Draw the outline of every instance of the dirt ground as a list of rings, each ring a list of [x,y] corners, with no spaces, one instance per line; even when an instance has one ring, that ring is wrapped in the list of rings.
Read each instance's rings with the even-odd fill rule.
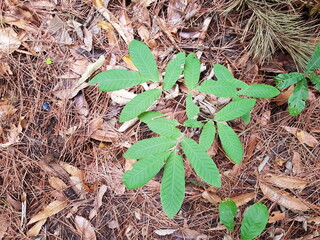
[[[123,131],[118,130],[122,125],[117,121],[123,106],[112,99],[110,92],[100,92],[97,86],[89,86],[85,83],[97,73],[108,69],[133,67],[128,58],[128,43],[134,39],[143,41],[150,47],[162,72],[172,56],[180,51],[199,53],[203,69],[200,79],[207,79],[211,72],[213,64],[218,63],[228,67],[235,77],[249,84],[260,83],[274,85],[273,77],[280,73],[296,71],[297,67],[288,53],[280,48],[264,62],[254,60],[248,50],[248,39],[243,41],[244,30],[241,21],[248,21],[245,12],[240,19],[236,11],[223,15],[227,1],[220,0],[210,1],[157,0],[133,1],[89,1],[70,0],[34,1],[2,0],[0,4],[1,17],[0,64],[0,239],[210,239],[239,239],[241,219],[246,208],[256,202],[262,202],[268,207],[270,218],[266,228],[257,239],[320,239],[320,116],[320,102],[319,93],[311,84],[305,110],[295,118],[289,115],[286,102],[290,93],[286,91],[276,99],[260,99],[252,112],[252,119],[248,126],[239,120],[232,121],[231,126],[240,135],[245,152],[244,161],[238,166],[227,159],[217,138],[208,152],[221,172],[222,187],[218,189],[208,186],[195,174],[186,160],[186,192],[182,208],[171,221],[161,209],[160,194],[161,173],[140,189],[128,190],[121,182],[122,174],[133,165],[132,160],[121,157],[130,145],[153,134],[144,124],[137,122]],[[229,232],[219,221],[217,202],[232,197],[239,205],[235,231]],[[180,111],[176,118],[185,119],[185,113],[179,102],[187,95],[181,82],[178,97],[168,101],[163,100],[157,110],[167,113]],[[128,89],[132,92],[140,92],[142,87]],[[320,40],[317,27],[314,37]],[[84,79],[82,84],[78,84],[80,79]]]

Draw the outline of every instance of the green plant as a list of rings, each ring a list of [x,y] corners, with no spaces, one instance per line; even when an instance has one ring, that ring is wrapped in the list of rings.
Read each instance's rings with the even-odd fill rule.
[[[251,240],[258,236],[265,228],[268,221],[269,216],[267,207],[261,203],[255,203],[246,210],[244,214],[240,229],[241,233],[241,240]],[[228,230],[233,231],[235,226],[234,218],[237,213],[237,206],[233,200],[226,200],[219,203],[219,213],[220,221],[225,225]]]
[[[315,72],[316,69],[320,68],[320,43],[318,43],[316,48],[303,73],[295,72],[280,74],[275,77],[275,81],[279,89],[284,89],[290,87],[291,85],[295,85],[294,89],[291,95],[288,100],[289,109],[289,113],[293,116],[300,114],[305,107],[305,102],[308,96],[308,92],[307,79],[308,79],[314,84],[316,89],[320,91],[320,75],[316,75]]]
[[[153,89],[149,89],[139,94],[124,107],[120,115],[120,122],[124,122],[138,117],[144,123],[154,132],[161,136],[138,141],[125,152],[124,158],[139,159],[133,166],[133,170],[126,171],[121,181],[130,189],[135,189],[144,185],[164,167],[160,193],[162,206],[167,215],[171,218],[178,212],[183,202],[185,189],[185,181],[183,159],[184,154],[199,177],[209,184],[217,187],[221,187],[220,175],[215,163],[206,152],[212,144],[217,132],[224,150],[229,158],[235,163],[240,163],[243,155],[243,147],[235,131],[225,122],[241,117],[247,122],[250,116],[250,112],[257,100],[250,98],[244,98],[239,96],[266,98],[277,96],[279,92],[275,87],[259,84],[249,86],[245,83],[233,77],[229,70],[223,66],[218,64],[214,65],[214,69],[217,80],[206,80],[199,85],[200,75],[200,60],[196,58],[194,52],[187,55],[183,52],[178,54],[168,63],[164,77],[161,81],[163,85]],[[113,91],[127,88],[147,82],[159,82],[159,72],[152,54],[148,47],[140,41],[134,40],[129,45],[129,53],[132,60],[139,72],[123,70],[111,70],[97,74],[88,84],[92,85],[98,83],[101,91]],[[184,81],[189,91],[185,101],[187,120],[181,125],[176,119],[170,120],[158,112],[147,110],[165,93],[175,85],[182,72],[184,72]],[[212,117],[199,119],[200,108],[193,100],[193,95],[197,92],[212,94],[218,97],[228,97],[234,99]],[[188,137],[188,128],[202,128],[199,143]]]

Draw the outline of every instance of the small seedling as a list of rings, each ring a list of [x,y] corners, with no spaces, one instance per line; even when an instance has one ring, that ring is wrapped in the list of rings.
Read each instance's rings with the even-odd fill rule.
[[[52,61],[50,57],[49,56],[46,60],[46,64],[48,65],[52,64]]]
[[[251,240],[260,235],[265,228],[268,221],[269,216],[267,207],[261,203],[255,203],[246,210],[244,214],[240,229],[241,235],[241,240]],[[235,226],[234,218],[237,213],[237,206],[233,200],[226,200],[219,203],[219,213],[220,221],[225,225],[228,230],[233,231]]]
[[[320,43],[318,43],[316,48],[314,52],[303,73],[295,72],[280,74],[275,77],[275,81],[277,84],[278,89],[284,89],[294,85],[294,89],[291,95],[288,100],[289,110],[290,115],[295,116],[301,113],[305,106],[305,102],[308,96],[308,84],[307,80],[310,80],[314,84],[316,89],[320,91],[320,75],[316,75],[315,72],[316,69],[320,68]]]
[[[275,87],[262,84],[249,85],[233,77],[230,71],[223,66],[218,64],[214,65],[214,69],[217,80],[206,80],[199,85],[200,75],[200,60],[196,58],[194,53],[187,54],[182,52],[169,62],[166,68],[164,78],[160,79],[160,75],[154,58],[149,48],[142,42],[134,40],[129,43],[130,58],[138,70],[138,72],[119,69],[109,70],[98,74],[88,83],[92,85],[99,83],[100,91],[115,91],[131,87],[148,82],[161,82],[162,85],[154,89],[149,89],[139,94],[125,105],[120,115],[119,122],[125,122],[137,117],[153,131],[161,136],[139,141],[129,148],[124,155],[124,158],[139,159],[133,166],[132,170],[126,171],[121,181],[130,189],[135,189],[141,187],[154,177],[164,167],[160,193],[162,206],[168,217],[173,218],[180,208],[184,199],[185,187],[184,164],[183,155],[187,158],[198,176],[207,183],[217,187],[221,187],[220,175],[215,163],[206,152],[212,144],[217,132],[226,155],[236,164],[241,162],[243,155],[243,149],[239,138],[234,131],[226,122],[240,117],[248,124],[250,117],[250,112],[257,100],[247,97],[266,98],[272,98],[280,93]],[[184,73],[184,81],[189,91],[185,103],[187,119],[182,125],[176,120],[170,120],[158,112],[147,111],[158,99],[175,85],[183,71]],[[200,108],[193,100],[193,94],[198,91],[203,93],[212,94],[218,97],[227,97],[232,98],[232,102],[226,105],[211,118],[199,119]],[[188,136],[188,128],[202,128],[198,143]]]

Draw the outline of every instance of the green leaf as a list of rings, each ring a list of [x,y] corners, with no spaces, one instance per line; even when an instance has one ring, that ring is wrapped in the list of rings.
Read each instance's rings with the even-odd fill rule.
[[[283,89],[288,87],[294,84],[295,84],[305,78],[305,74],[300,73],[296,72],[292,72],[290,73],[286,73],[280,74],[275,77],[275,82],[277,83],[277,87],[280,89]]]
[[[232,200],[226,200],[219,203],[219,214],[220,222],[221,222],[231,231],[233,231],[235,226],[234,217],[236,216],[237,212],[237,207],[234,201]]]
[[[130,102],[126,104],[121,113],[120,117],[119,122],[124,122],[132,119],[138,116],[145,111],[159,98],[161,94],[161,90],[159,89],[150,89],[134,97]]]
[[[103,72],[99,73],[92,78],[88,83],[89,85],[93,85],[97,83],[99,83],[99,89],[102,91],[114,91],[131,87],[146,82],[148,79],[141,75],[140,73],[121,69],[113,69]]]
[[[243,89],[238,92],[238,95],[244,95],[252,97],[261,98],[271,98],[276,96],[280,93],[278,89],[272,86],[263,84],[255,84],[248,86],[249,87]]]
[[[222,65],[218,64],[214,64],[214,74],[219,81],[223,81],[232,79],[233,77],[232,73],[229,70],[229,69]]]
[[[181,142],[183,151],[186,156],[190,162],[193,168],[199,177],[206,182],[212,185],[217,187],[221,187],[221,184],[220,175],[215,163],[213,161],[210,157],[205,151],[206,150],[194,141],[194,140],[184,137]]]
[[[310,80],[314,85],[315,83],[316,89],[320,91],[320,75],[316,75],[312,74],[311,73]]]
[[[192,97],[192,93],[189,93],[186,99],[186,112],[188,119],[197,119],[198,115],[199,111],[200,113],[200,108],[193,102]]]
[[[172,152],[166,163],[163,174],[161,185],[160,193],[161,201],[163,209],[169,218],[172,219],[177,212],[178,212],[181,207],[184,197],[185,189],[184,166],[182,157],[174,152]]]
[[[230,80],[221,81],[205,80],[201,85],[197,87],[197,90],[204,93],[212,94],[218,97],[232,97],[238,94],[237,88],[243,88],[248,86],[248,85],[241,81],[236,79],[228,79]]]
[[[320,43],[318,43],[314,52],[311,58],[306,67],[305,73],[306,72],[313,72],[315,69],[320,68]]]
[[[184,71],[184,76],[185,82],[189,90],[193,90],[195,88],[199,81],[200,77],[200,60],[196,58],[195,59],[196,55],[194,53],[190,53],[187,57],[185,62]]]
[[[215,125],[213,121],[208,121],[204,126],[200,135],[199,141],[199,145],[203,147],[206,151],[209,149],[213,142],[215,138],[216,130],[216,129]]]
[[[136,159],[144,158],[145,157],[154,154],[166,151],[176,145],[177,141],[176,139],[160,136],[162,137],[158,137],[141,140],[137,142],[132,146],[128,149],[124,155],[125,158]]]
[[[183,125],[183,126],[187,127],[198,128],[203,126],[204,124],[194,119],[189,119],[185,121]]]
[[[222,147],[227,155],[231,160],[237,164],[239,164],[241,161],[243,157],[243,149],[242,144],[238,136],[231,127],[228,126],[222,123],[218,123],[217,125],[218,129],[218,133],[221,143]]]
[[[292,92],[292,93],[288,100],[289,108],[289,113],[293,116],[300,114],[305,107],[305,102],[308,96],[308,93],[307,82],[304,78],[302,81],[298,82],[298,84],[297,84]]]
[[[148,125],[149,129],[158,134],[164,136],[169,137],[176,138],[180,137],[182,133],[171,123],[167,121],[171,121],[165,118],[156,118],[152,120],[151,120],[146,123]]]
[[[245,213],[242,221],[241,228],[241,239],[244,240],[251,240],[258,236],[265,228],[268,221],[268,210],[266,206],[264,204],[260,203],[254,203]]]
[[[147,45],[144,44],[144,43],[137,40],[134,40],[130,42],[129,47],[129,54],[131,59],[136,67],[140,72],[143,75],[148,79],[154,82],[160,81],[159,80],[159,74],[155,59]]]
[[[181,52],[177,54],[176,57],[169,62],[166,68],[165,74],[163,82],[163,88],[164,90],[168,90],[171,89],[176,82],[180,76],[184,68],[185,60],[185,52]]]
[[[138,188],[142,186],[152,179],[161,169],[163,167],[164,163],[169,156],[171,152],[162,152],[157,154],[151,155],[149,155],[138,161],[133,165],[133,169],[131,170],[126,171],[122,179],[123,184],[129,189],[134,189]]]
[[[245,124],[249,124],[251,119],[251,114],[249,110],[248,112],[243,115],[240,117],[243,121]],[[231,100],[236,101],[244,99],[240,97],[238,97],[240,96],[236,96]]]
[[[153,111],[147,111],[149,112],[145,112],[139,115],[139,119],[143,122],[147,124],[152,121],[156,119],[162,119],[160,120],[167,122],[165,123],[170,124],[174,126],[180,125],[179,124],[179,122],[175,119],[171,120],[165,117],[162,113]]]
[[[254,99],[240,99],[242,100],[234,101],[230,103],[224,107],[215,115],[214,119],[217,121],[227,121],[235,119],[242,116],[250,111],[254,106],[256,102],[256,100]]]

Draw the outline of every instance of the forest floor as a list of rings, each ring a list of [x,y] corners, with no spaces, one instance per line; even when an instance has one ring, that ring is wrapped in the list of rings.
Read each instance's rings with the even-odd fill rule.
[[[244,31],[240,21],[247,21],[245,13],[240,20],[236,12],[224,15],[225,4],[223,0],[209,1],[157,0],[133,1],[95,1],[64,0],[26,1],[6,0],[0,2],[1,15],[0,46],[0,239],[195,239],[239,239],[241,221],[244,210],[256,202],[263,202],[268,208],[270,216],[266,229],[257,239],[320,239],[320,148],[320,104],[319,93],[311,85],[305,110],[294,118],[288,112],[286,102],[291,91],[284,91],[277,99],[260,99],[252,111],[251,121],[247,126],[240,120],[232,121],[231,126],[241,137],[245,153],[243,162],[237,166],[228,160],[217,138],[208,152],[221,172],[222,187],[218,189],[209,186],[195,175],[190,165],[186,161],[186,192],[182,208],[173,219],[169,219],[162,210],[159,193],[161,178],[160,173],[143,187],[136,190],[128,190],[121,182],[122,174],[133,165],[133,161],[122,157],[123,153],[138,140],[152,136],[146,125],[139,122],[123,131],[119,131],[121,124],[117,121],[123,106],[112,99],[110,92],[100,92],[97,86],[76,85],[80,78],[87,81],[99,72],[116,68],[133,68],[128,58],[128,43],[134,39],[142,40],[151,48],[162,73],[171,57],[180,51],[198,53],[203,67],[201,81],[210,75],[213,64],[219,63],[227,67],[235,77],[249,84],[260,83],[274,85],[274,75],[297,70],[291,57],[284,51],[275,51],[274,55],[263,63],[254,61],[247,49],[248,41],[242,39]],[[239,206],[235,230],[231,233],[219,222],[218,202],[227,198],[233,198]],[[162,112],[167,113],[178,111],[177,118],[185,118],[185,111],[179,104],[186,96],[183,84],[179,82],[178,97],[162,104]],[[142,90],[138,88],[130,88],[131,92]],[[106,58],[101,62],[101,55]]]

